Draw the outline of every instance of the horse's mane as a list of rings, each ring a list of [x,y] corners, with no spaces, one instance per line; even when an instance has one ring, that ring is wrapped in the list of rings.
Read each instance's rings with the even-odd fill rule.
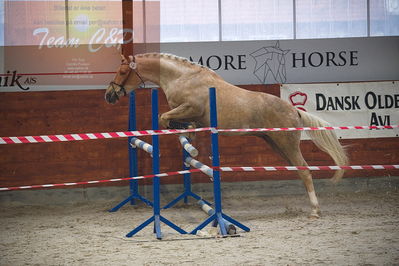
[[[182,63],[190,67],[198,67],[209,70],[209,71],[214,72],[214,71],[205,66],[199,64],[191,61],[189,59],[175,55],[167,53],[146,53],[144,54],[137,54],[136,57],[152,58],[150,57],[169,59],[174,60]]]

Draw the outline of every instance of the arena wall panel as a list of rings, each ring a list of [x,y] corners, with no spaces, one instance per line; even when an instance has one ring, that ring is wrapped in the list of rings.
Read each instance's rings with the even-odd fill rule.
[[[117,105],[108,105],[104,100],[104,90],[88,90],[82,91],[20,92],[0,92],[0,136],[42,135],[53,134],[109,132],[126,130],[128,121],[128,97],[123,98]],[[0,187],[106,179],[128,176],[127,138],[118,139],[32,144],[0,145]],[[253,137],[220,136],[221,166],[279,166],[288,164],[261,139]],[[377,139],[353,139],[341,140],[347,147],[352,165],[377,164],[397,164],[399,160],[399,143],[397,138],[381,138]],[[161,172],[181,170],[182,165],[182,155],[178,138],[172,135],[160,136]],[[268,179],[297,179],[296,172],[282,172],[226,173],[222,174],[222,181],[227,182],[263,180]],[[150,129],[151,121],[151,103],[149,90],[138,90],[136,95],[138,124],[138,129]],[[319,151],[311,141],[303,141],[301,145],[304,156],[309,165],[333,165],[332,160],[325,154]],[[200,151],[199,160],[210,165],[210,138],[208,132],[197,133],[194,144]],[[357,177],[399,175],[399,170],[356,170],[346,172],[345,177]],[[139,174],[148,174],[152,173],[150,156],[139,150]],[[279,85],[248,85],[243,87],[250,90],[267,92],[279,96],[280,90]],[[164,177],[161,183],[182,183],[182,176]],[[194,173],[192,182],[210,182],[208,177],[200,173]],[[160,113],[169,110],[164,95],[160,92]],[[332,176],[332,172],[313,172],[315,178],[327,178]],[[102,184],[103,185],[125,185],[127,182]],[[144,141],[151,143],[151,137],[143,137]],[[143,180],[142,183],[149,183],[149,180]]]

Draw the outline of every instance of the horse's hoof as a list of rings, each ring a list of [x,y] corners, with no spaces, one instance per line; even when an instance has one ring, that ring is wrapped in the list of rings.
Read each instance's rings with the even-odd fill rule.
[[[180,122],[172,120],[170,120],[168,126],[168,128],[173,129],[187,129],[192,128],[192,127],[191,123],[185,122]]]
[[[310,219],[319,219],[320,217],[320,211],[312,211],[309,216]]]
[[[159,123],[161,127],[167,129],[171,129],[170,124],[169,126],[169,121],[163,122],[165,121],[161,120],[160,121]]]

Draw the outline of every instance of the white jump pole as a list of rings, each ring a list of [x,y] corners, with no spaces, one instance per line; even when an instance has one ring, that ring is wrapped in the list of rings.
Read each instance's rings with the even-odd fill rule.
[[[183,136],[179,136],[179,140],[183,148],[189,153],[191,157],[195,157],[198,156],[199,153],[197,149],[191,144],[187,138],[188,137]]]
[[[197,203],[199,204],[202,210],[210,216],[211,216],[216,213],[215,212],[211,207],[202,200],[199,200]],[[236,233],[236,229],[234,225],[223,218],[222,221],[223,219],[224,226],[226,229],[227,234],[231,235],[235,235]]]
[[[213,180],[213,172],[212,168],[211,168],[206,165],[202,163],[197,160],[193,159],[193,158],[188,156],[185,161],[185,162],[193,167],[198,169],[202,172],[212,178],[210,179]]]
[[[153,146],[137,138],[133,137],[132,138],[130,144],[133,148],[139,148],[145,151],[151,155],[152,157],[153,151]]]

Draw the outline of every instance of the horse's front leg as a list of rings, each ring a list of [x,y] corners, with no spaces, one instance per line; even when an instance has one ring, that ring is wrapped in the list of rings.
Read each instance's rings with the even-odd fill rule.
[[[186,103],[186,104],[179,105],[179,106],[167,112],[162,114],[159,119],[159,123],[165,128],[169,128],[170,126],[170,121],[184,121],[195,122],[189,120],[193,118],[199,116],[200,110],[199,110],[191,105]]]
[[[161,125],[165,128],[176,128],[180,129],[185,128],[192,128],[196,127],[192,124],[188,123],[181,124],[180,121],[196,122],[192,120],[194,117],[198,117],[201,112],[201,111],[188,104],[183,104],[161,115],[159,120]],[[182,135],[187,137],[193,141],[195,138],[195,134],[193,133],[184,133]],[[175,122],[177,123],[171,123],[171,121]]]

